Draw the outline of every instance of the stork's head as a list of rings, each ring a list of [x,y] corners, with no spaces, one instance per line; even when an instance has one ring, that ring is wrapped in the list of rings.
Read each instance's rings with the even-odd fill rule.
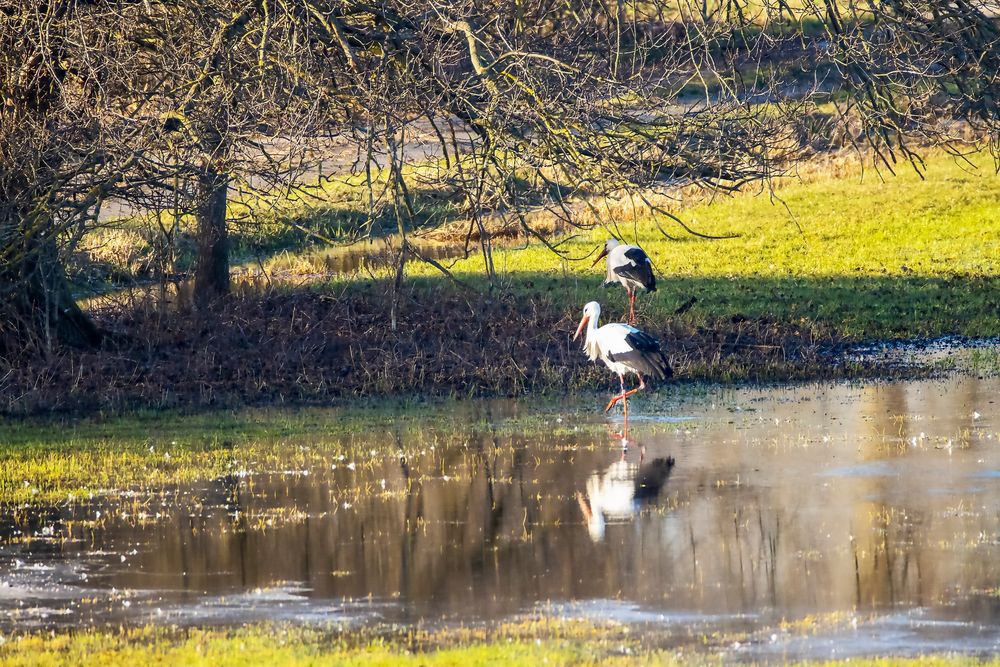
[[[594,266],[612,250],[619,245],[621,245],[619,241],[613,238],[609,238],[605,243],[601,250],[599,254],[591,266]]]
[[[599,303],[595,301],[591,301],[584,306],[582,318],[574,336],[574,340],[576,340],[586,328],[589,322],[593,321],[596,326],[600,316],[601,309]]]

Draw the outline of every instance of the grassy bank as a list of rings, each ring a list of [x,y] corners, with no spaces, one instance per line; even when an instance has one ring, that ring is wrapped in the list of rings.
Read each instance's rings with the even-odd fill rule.
[[[384,456],[398,456],[396,436],[423,443],[429,438],[455,436],[478,426],[495,431],[499,427],[471,404],[444,401],[433,404],[406,404],[383,402],[343,409],[213,411],[208,413],[148,412],[108,419],[15,421],[0,423],[0,506],[61,505],[130,492],[146,498],[175,485],[214,479],[226,475],[275,470],[327,468],[347,457],[371,465]],[[383,443],[373,450],[373,440]],[[532,423],[521,418],[517,424]]]
[[[506,625],[490,631],[453,630],[434,633],[411,631],[405,635],[372,638],[371,633],[361,632],[351,636],[293,627],[251,626],[238,629],[167,629],[150,627],[116,631],[85,630],[81,632],[8,637],[0,647],[0,663],[15,666],[174,664],[223,666],[251,664],[288,665],[416,665],[433,666],[484,665],[627,665],[684,666],[725,664],[725,658],[645,648],[622,627],[599,627],[585,623],[562,621],[541,621]],[[984,660],[962,655],[932,655],[915,658],[857,658],[847,661],[812,661],[795,663],[802,665],[859,665],[915,667],[950,667],[1000,664],[1000,659]]]
[[[492,287],[486,282],[484,260],[474,241],[468,258],[455,260],[468,233],[479,234],[454,206],[434,219],[446,221],[442,229],[414,229],[411,243],[437,242],[424,248],[471,289],[461,290],[432,266],[411,260],[406,273],[416,293],[459,294],[476,303],[499,293],[534,304],[540,309],[576,314],[586,301],[597,298],[607,306],[606,318],[620,318],[626,301],[621,289],[600,290],[604,266],[590,267],[597,247],[611,232],[627,242],[638,242],[651,255],[657,271],[660,291],[638,302],[648,326],[657,327],[672,321],[701,326],[736,317],[808,323],[851,339],[962,334],[981,337],[999,334],[1000,180],[990,154],[974,154],[963,160],[935,150],[927,154],[922,177],[908,164],[898,164],[896,174],[861,163],[856,155],[828,157],[802,165],[800,177],[776,180],[774,192],[749,191],[731,196],[686,192],[665,206],[697,232],[721,238],[709,239],[690,234],[666,216],[655,216],[625,201],[599,201],[578,213],[582,223],[602,225],[593,231],[573,230],[542,211],[527,216],[531,224],[559,239],[562,258],[539,243],[496,245],[493,255],[496,279]],[[310,245],[308,237],[275,220],[259,228],[259,245],[282,249],[253,259],[245,268],[264,267],[276,281],[250,281],[254,287],[331,288],[335,294],[380,292],[393,277],[395,252],[380,242],[340,248]],[[333,205],[308,212],[286,211],[289,217],[317,216],[325,227],[354,228],[367,200],[350,185],[326,184]],[[679,317],[673,311],[693,297],[698,300]]]
[[[300,456],[313,457],[340,453],[344,445],[338,438],[337,419],[330,419],[321,428],[307,418],[288,414],[274,417],[246,412],[239,414],[219,412],[209,415],[133,415],[107,423],[100,419],[73,423],[5,423],[0,428],[0,504],[9,506],[83,503],[95,496],[114,496],[130,490],[149,497],[169,486],[205,480],[251,468],[268,469],[295,456],[295,449],[284,448],[284,441],[316,436],[314,449],[300,451]]]
[[[218,410],[193,414],[175,411],[149,412],[88,418],[21,420],[0,421],[0,510],[28,506],[64,506],[132,494],[143,500],[179,485],[215,480],[228,475],[267,474],[274,471],[324,470],[353,461],[360,467],[373,467],[406,453],[464,440],[476,433],[489,433],[500,439],[512,433],[557,436],[562,433],[605,432],[607,426],[593,416],[593,400],[582,398],[579,403],[536,400],[527,415],[504,403],[442,400],[428,402],[380,400],[344,408]],[[666,405],[670,396],[646,398],[646,405]],[[14,511],[15,519],[31,522],[34,514]],[[31,534],[35,527],[25,524],[18,527]],[[584,413],[584,419],[569,419],[577,411]],[[567,417],[565,423],[554,421],[557,415]]]
[[[393,319],[390,295],[379,285],[354,285],[342,290],[327,287],[235,296],[212,313],[175,313],[167,318],[147,309],[115,311],[103,319],[107,327],[130,333],[109,350],[70,350],[9,368],[3,376],[2,408],[11,413],[119,411],[141,407],[161,409],[194,405],[208,409],[242,405],[337,404],[365,396],[412,395],[459,396],[487,395],[514,396],[612,386],[607,370],[590,363],[571,339],[579,315],[554,294],[533,299],[509,291],[488,296],[458,293],[428,279],[410,285],[401,296]],[[677,376],[686,380],[780,379],[851,376],[858,369],[827,364],[826,351],[840,340],[828,329],[806,322],[779,322],[769,319],[730,318],[703,325],[682,318],[642,325],[664,341]]]
[[[939,152],[928,156],[924,180],[905,164],[895,176],[850,162],[814,168],[801,182],[790,181],[778,187],[775,200],[765,194],[746,193],[675,210],[693,229],[708,235],[734,237],[712,241],[687,234],[672,221],[640,215],[633,220],[622,206],[610,206],[606,222],[626,242],[638,242],[651,256],[659,275],[659,292],[639,300],[645,320],[654,323],[676,319],[672,311],[693,296],[699,300],[681,319],[696,324],[734,316],[812,322],[851,339],[959,334],[983,336],[1000,335],[1000,183],[990,155],[973,155],[971,165]],[[620,316],[625,302],[620,290],[605,292],[595,289],[604,275],[589,261],[561,261],[543,247],[497,251],[495,261],[502,282],[530,297],[540,292],[557,292],[554,301],[572,309],[595,297],[608,304],[612,317]],[[571,259],[587,256],[607,235],[599,231],[560,246]],[[481,279],[484,264],[478,255],[451,266],[457,277],[473,282]],[[413,265],[414,275],[434,275],[433,267]]]
[[[596,298],[605,305],[605,321],[621,318],[627,304],[621,288],[601,289],[602,269],[589,264],[606,231],[597,231],[568,239],[561,258],[540,245],[495,249],[495,284],[488,286],[481,255],[443,261],[463,284],[456,284],[429,265],[411,261],[402,291],[394,296],[390,271],[376,267],[331,274],[329,251],[303,249],[270,262],[283,272],[266,281],[242,278],[234,297],[211,314],[181,308],[167,313],[128,300],[94,310],[95,317],[112,335],[107,350],[73,350],[0,368],[0,409],[10,413],[322,402],[393,394],[510,395],[610,386],[606,371],[589,364],[570,340],[583,303]],[[906,166],[896,176],[861,170],[855,161],[812,168],[803,180],[782,184],[775,198],[749,193],[678,208],[678,213],[698,231],[731,239],[705,239],[685,233],[673,223],[641,215],[633,220],[628,206],[606,202],[607,215],[593,213],[628,241],[637,241],[650,253],[659,274],[659,291],[639,297],[640,326],[662,339],[679,380],[733,381],[855,377],[885,370],[840,363],[830,354],[851,341],[947,335],[992,336],[1000,334],[1000,219],[1000,182],[987,155],[974,156],[972,167],[940,153],[927,159],[924,181]]]

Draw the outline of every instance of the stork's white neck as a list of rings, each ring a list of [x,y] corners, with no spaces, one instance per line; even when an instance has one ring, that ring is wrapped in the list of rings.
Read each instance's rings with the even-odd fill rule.
[[[600,355],[600,351],[596,334],[599,324],[600,310],[598,309],[593,315],[588,318],[585,335],[586,333],[584,348],[591,360],[596,360]]]
[[[591,337],[591,334],[595,332],[599,327],[600,310],[592,315],[594,316],[589,317],[588,319],[586,331],[588,341]]]

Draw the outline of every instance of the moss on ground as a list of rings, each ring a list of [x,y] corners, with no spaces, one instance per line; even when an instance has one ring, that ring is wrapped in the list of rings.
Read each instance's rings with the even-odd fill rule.
[[[513,429],[520,433],[542,430],[549,435],[590,429],[601,431],[606,427],[600,422],[553,423],[549,410],[573,411],[565,402],[535,401],[537,412],[508,419],[491,415],[489,404],[444,399],[432,402],[372,402],[349,408],[261,409],[219,410],[188,414],[179,411],[145,412],[97,418],[10,420],[0,423],[0,506],[65,505],[128,492],[149,496],[174,485],[210,480],[225,475],[276,470],[326,468],[347,456],[370,464],[382,457],[399,455],[397,437],[415,449],[466,436],[471,429],[482,429],[501,436]],[[589,412],[593,407],[589,400],[580,407]]]

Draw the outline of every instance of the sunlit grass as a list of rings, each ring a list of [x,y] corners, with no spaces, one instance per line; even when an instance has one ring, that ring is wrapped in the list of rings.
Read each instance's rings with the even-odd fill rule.
[[[33,665],[44,666],[97,664],[130,666],[138,664],[231,665],[266,664],[275,667],[294,664],[327,665],[525,665],[709,665],[724,664],[724,658],[645,648],[623,628],[568,621],[530,621],[504,625],[490,631],[450,630],[436,632],[412,631],[405,635],[373,638],[371,632],[348,633],[283,626],[255,625],[237,629],[179,629],[147,627],[124,630],[88,630],[73,633],[33,634],[6,637],[0,648],[0,660],[7,666]],[[904,667],[942,667],[1000,664],[997,659],[985,660],[963,655],[937,655],[912,658],[856,658],[849,661],[795,663],[802,665],[900,665]]]
[[[156,493],[168,486],[210,480],[224,475],[284,470],[326,469],[346,456],[372,466],[383,456],[398,456],[397,435],[415,448],[442,444],[467,435],[470,428],[482,428],[496,434],[537,429],[551,435],[562,431],[603,428],[599,423],[550,423],[554,401],[541,401],[539,412],[507,419],[490,415],[488,405],[443,400],[431,403],[381,401],[346,409],[256,410],[252,409],[191,414],[156,412],[119,416],[109,419],[10,421],[0,425],[0,503],[11,506],[74,503],[125,492]]]
[[[924,181],[907,165],[899,165],[896,176],[871,169],[810,173],[805,182],[790,181],[776,189],[776,196],[744,194],[676,211],[692,228],[709,235],[736,235],[729,239],[711,240],[690,236],[670,221],[645,217],[608,219],[609,226],[627,242],[638,242],[651,256],[660,276],[659,292],[641,297],[647,319],[665,319],[691,296],[699,300],[686,316],[695,320],[736,315],[827,323],[851,338],[951,334],[986,335],[1000,334],[1000,282],[996,279],[1000,263],[1000,180],[988,155],[973,156],[975,169],[939,152],[928,158]],[[593,297],[622,309],[622,290],[598,291],[604,270],[590,267],[589,254],[608,234],[597,231],[561,245],[569,259],[561,259],[540,245],[522,249],[496,249],[494,261],[500,283],[530,295],[533,291],[554,292],[552,299],[574,309]],[[459,278],[476,284],[485,269],[480,255],[450,265]],[[434,267],[412,264],[411,276],[434,276]],[[677,240],[665,238],[659,227]]]
[[[6,423],[0,429],[0,502],[10,504],[84,501],[95,495],[112,494],[127,490],[158,490],[167,485],[204,480],[248,469],[266,469],[315,463],[316,457],[335,455],[351,448],[344,436],[356,431],[371,413],[358,412],[351,418],[338,418],[338,414],[310,412],[272,414],[250,410],[233,413],[220,412],[191,415],[165,413],[120,417],[111,421],[91,420],[72,422]],[[290,446],[306,438],[309,448]]]
[[[593,211],[582,211],[583,222],[602,224],[624,240],[641,244],[651,256],[659,274],[659,292],[639,297],[642,320],[654,323],[676,318],[698,326],[732,318],[767,318],[824,330],[852,339],[957,334],[984,336],[1000,334],[1000,219],[1000,182],[989,154],[972,155],[971,165],[939,151],[928,154],[923,181],[909,164],[896,165],[896,174],[861,165],[853,158],[802,165],[802,179],[784,179],[773,192],[749,192],[730,197],[688,197],[671,205],[672,211],[699,233],[735,238],[706,239],[691,235],[667,218],[656,219],[625,202],[599,201]],[[536,243],[525,248],[499,244],[494,248],[495,286],[539,306],[575,314],[587,300],[598,299],[606,305],[606,317],[618,318],[625,308],[623,290],[599,291],[603,268],[590,266],[595,249],[609,234],[601,228],[574,237],[560,245],[564,258]],[[293,283],[325,281],[348,286],[391,277],[395,251],[363,244],[354,248],[386,257],[342,274],[346,253],[331,249],[276,218],[255,230],[265,251],[260,264],[271,273],[287,275]],[[330,202],[309,213],[304,200],[284,206],[282,215],[327,220],[318,227],[335,236],[356,233],[364,217],[363,187],[358,176],[327,181],[314,194]],[[435,239],[464,240],[468,227],[447,197],[424,197],[420,214],[436,221],[451,220]],[[474,293],[486,294],[485,262],[474,243],[469,259],[439,260]],[[457,289],[432,266],[411,260],[406,271],[413,284],[435,291]],[[538,211],[529,218],[533,224],[557,236],[560,232]],[[106,247],[122,255],[128,244],[111,236]],[[692,297],[698,300],[682,317],[672,313]],[[416,241],[428,241],[425,229]]]

